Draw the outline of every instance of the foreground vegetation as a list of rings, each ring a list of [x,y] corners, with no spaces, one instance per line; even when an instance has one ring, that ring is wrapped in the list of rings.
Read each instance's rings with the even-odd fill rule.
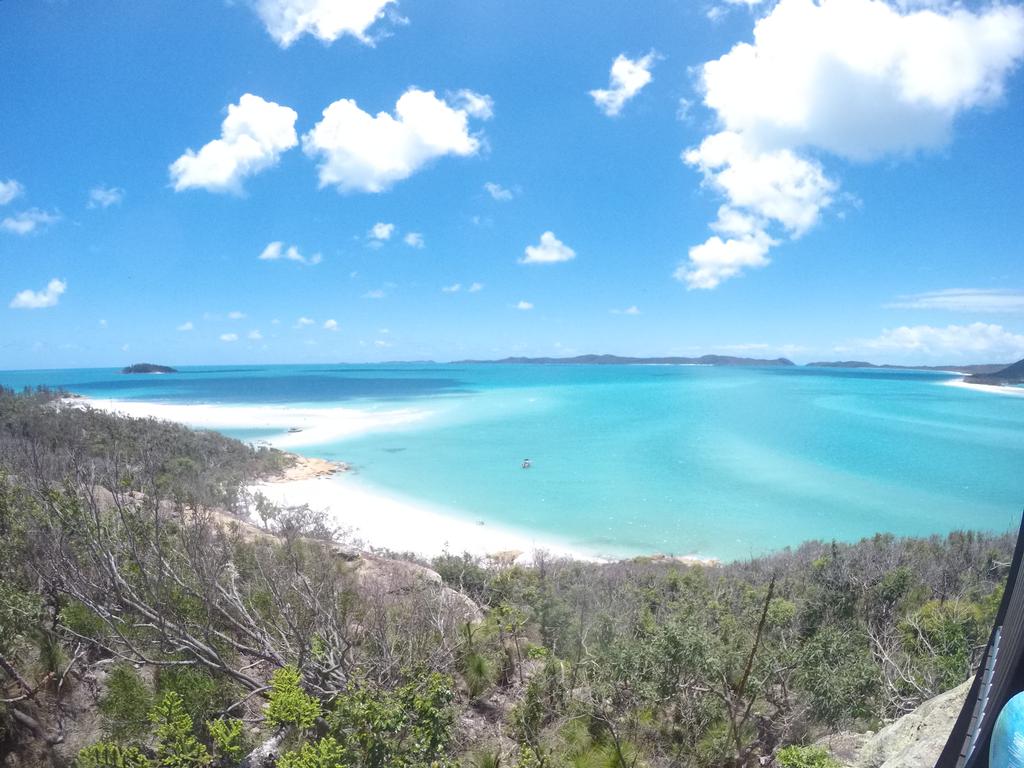
[[[125,419],[62,403],[51,392],[0,393],[0,743],[5,767],[78,764],[81,768],[239,766],[290,768],[463,766],[532,768],[676,766],[828,765],[812,741],[835,730],[872,728],[969,677],[988,635],[1008,569],[1013,539],[966,532],[923,540],[880,536],[851,545],[816,542],[772,556],[712,569],[654,558],[603,565],[553,559],[539,552],[527,567],[449,553],[425,565],[351,553],[321,517],[307,509],[277,509],[240,491],[249,479],[279,470],[289,459],[280,453],[150,420]]]

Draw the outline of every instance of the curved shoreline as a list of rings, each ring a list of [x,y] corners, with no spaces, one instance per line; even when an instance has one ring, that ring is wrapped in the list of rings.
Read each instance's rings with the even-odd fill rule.
[[[978,384],[969,382],[961,378],[962,379],[952,379],[942,382],[942,385],[991,394],[996,394],[1019,397],[1024,395],[1024,387],[1005,386],[986,384]]]
[[[526,562],[539,549],[551,554],[586,561],[609,562],[621,559],[506,526],[469,519],[464,515],[378,488],[345,471],[345,463],[297,454],[299,463],[278,476],[248,485],[247,490],[261,493],[278,506],[309,505],[311,509],[326,511],[334,523],[348,530],[368,548],[377,547],[431,557],[447,552]],[[156,418],[202,429],[268,429],[282,433],[257,441],[294,452],[296,447],[330,442],[379,430],[403,428],[430,417],[429,410],[405,409],[374,411],[332,406],[321,407],[253,406],[166,403],[98,398],[76,398],[70,402],[137,418]],[[689,555],[670,558],[685,564],[718,565],[718,558]],[[648,557],[666,558],[671,556],[652,552]]]
[[[361,548],[382,548],[430,557],[445,553],[458,554],[465,552],[475,555],[510,560],[529,559],[533,552],[542,550],[553,555],[581,560],[607,562],[618,558],[602,557],[547,539],[539,538],[511,528],[482,521],[474,522],[417,500],[408,500],[381,490],[348,473],[342,472],[329,476],[307,477],[302,479],[266,480],[248,486],[247,491],[261,494],[278,506],[308,505],[313,510],[326,512],[333,523],[340,526]]]

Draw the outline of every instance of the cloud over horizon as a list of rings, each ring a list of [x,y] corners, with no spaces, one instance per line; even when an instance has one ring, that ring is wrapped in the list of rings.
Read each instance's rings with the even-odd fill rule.
[[[228,113],[221,126],[221,137],[205,144],[198,152],[189,149],[168,167],[174,190],[178,192],[189,189],[204,189],[211,192],[240,194],[243,190],[242,184],[245,179],[276,165],[282,153],[296,146],[298,142],[295,126],[298,115],[295,110],[264,99],[251,93],[245,93],[236,104],[227,105]]]
[[[0,227],[10,233],[23,236],[31,234],[44,227],[57,222],[62,218],[59,214],[49,212],[36,208],[31,208],[0,220]]]
[[[1019,291],[1004,289],[946,289],[902,296],[886,306],[890,308],[938,310],[958,312],[997,313],[1011,313],[1024,312],[1024,291]]]
[[[619,54],[613,62],[610,72],[608,89],[596,89],[589,92],[596,105],[606,116],[613,117],[619,115],[625,104],[639,93],[652,79],[651,69],[657,57],[653,51],[635,61],[624,54]]]
[[[350,35],[366,45],[373,45],[375,40],[369,33],[370,28],[385,16],[388,6],[395,4],[395,0],[283,0],[250,0],[252,7],[273,39],[283,48],[287,48],[303,35],[308,34],[328,45],[343,36]]]
[[[412,87],[405,91],[395,104],[394,116],[385,112],[372,115],[362,110],[353,99],[339,99],[323,110],[322,119],[301,138],[305,155],[318,160],[319,187],[334,186],[340,192],[383,192],[399,181],[406,179],[435,160],[450,155],[465,157],[477,154],[482,145],[481,137],[470,133],[470,118],[488,120],[493,113],[490,97],[465,90],[443,99],[433,92]]]
[[[67,285],[65,281],[54,277],[49,282],[44,290],[38,291],[27,289],[18,292],[10,302],[9,307],[13,309],[37,309],[53,307],[58,304],[60,296],[65,293]]]
[[[1005,355],[1014,359],[1024,357],[1024,335],[1013,332],[1000,325],[977,322],[966,325],[950,325],[943,327],[924,325],[898,327],[884,330],[877,338],[858,341],[857,347],[874,350],[912,351],[931,356],[943,354],[960,356],[971,354]]]
[[[525,247],[524,256],[519,259],[519,263],[524,264],[557,263],[571,260],[576,257],[575,251],[557,238],[552,231],[544,231],[540,237],[538,245]]]
[[[737,43],[728,53],[703,65],[700,75],[705,104],[716,116],[720,130],[682,154],[684,162],[702,172],[705,185],[726,200],[711,228],[719,234],[690,249],[689,258],[674,274],[691,289],[710,289],[750,268],[765,266],[780,234],[797,239],[815,225],[839,186],[826,175],[815,153],[824,153],[857,163],[940,148],[950,141],[956,116],[969,109],[996,103],[1003,94],[1005,79],[1024,56],[1024,9],[998,4],[976,13],[955,5],[906,10],[879,0],[780,0],[754,27],[753,42]]]
[[[322,254],[316,253],[309,257],[303,256],[295,245],[291,245],[285,248],[283,241],[273,241],[267,245],[258,257],[259,260],[268,261],[284,260],[291,261],[308,266],[314,266],[322,262]]]

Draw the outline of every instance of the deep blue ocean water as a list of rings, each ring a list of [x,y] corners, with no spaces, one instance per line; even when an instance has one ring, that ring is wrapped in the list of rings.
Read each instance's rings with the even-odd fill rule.
[[[853,540],[879,532],[916,536],[965,528],[1001,531],[1018,525],[1024,502],[1024,398],[942,386],[950,375],[924,372],[801,368],[400,364],[380,365],[197,367],[159,376],[123,375],[108,369],[0,372],[0,385],[56,385],[88,396],[184,403],[334,405],[371,409],[414,408],[430,411],[431,417],[402,428],[299,449],[306,454],[349,461],[364,482],[445,508],[466,517],[526,529],[596,554],[621,555],[658,552],[734,558],[762,553],[813,538]],[[229,431],[246,440],[269,436],[258,430]],[[533,461],[530,471],[519,466],[526,456]]]

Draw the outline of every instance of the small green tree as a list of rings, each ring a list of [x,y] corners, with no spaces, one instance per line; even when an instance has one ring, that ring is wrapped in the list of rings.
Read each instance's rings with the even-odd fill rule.
[[[790,745],[779,750],[776,756],[778,764],[784,768],[839,768],[839,763],[832,758],[824,748],[811,746]]]
[[[151,763],[136,747],[124,747],[108,742],[99,742],[83,749],[79,753],[75,762],[75,768],[151,768]]]
[[[278,727],[293,726],[301,730],[307,730],[312,727],[321,713],[319,702],[302,690],[300,672],[296,667],[289,665],[275,671],[271,677],[271,689],[266,714],[267,723]]]
[[[185,710],[181,696],[172,691],[167,693],[152,711],[150,718],[155,727],[156,744],[155,751],[158,768],[198,768],[210,765],[211,759],[207,749],[194,735],[192,719]]]
[[[153,697],[145,682],[129,664],[117,664],[110,672],[106,681],[106,692],[99,702],[99,710],[103,716],[104,728],[116,742],[122,742],[141,737],[149,728],[148,714],[153,704]]]
[[[241,758],[244,751],[243,738],[243,723],[237,719],[228,719],[223,718],[207,721],[207,728],[214,746],[215,755],[222,764],[233,764]]]
[[[312,743],[307,743],[296,749],[282,755],[277,762],[276,768],[346,768],[343,761],[344,749],[333,737],[328,736]]]

